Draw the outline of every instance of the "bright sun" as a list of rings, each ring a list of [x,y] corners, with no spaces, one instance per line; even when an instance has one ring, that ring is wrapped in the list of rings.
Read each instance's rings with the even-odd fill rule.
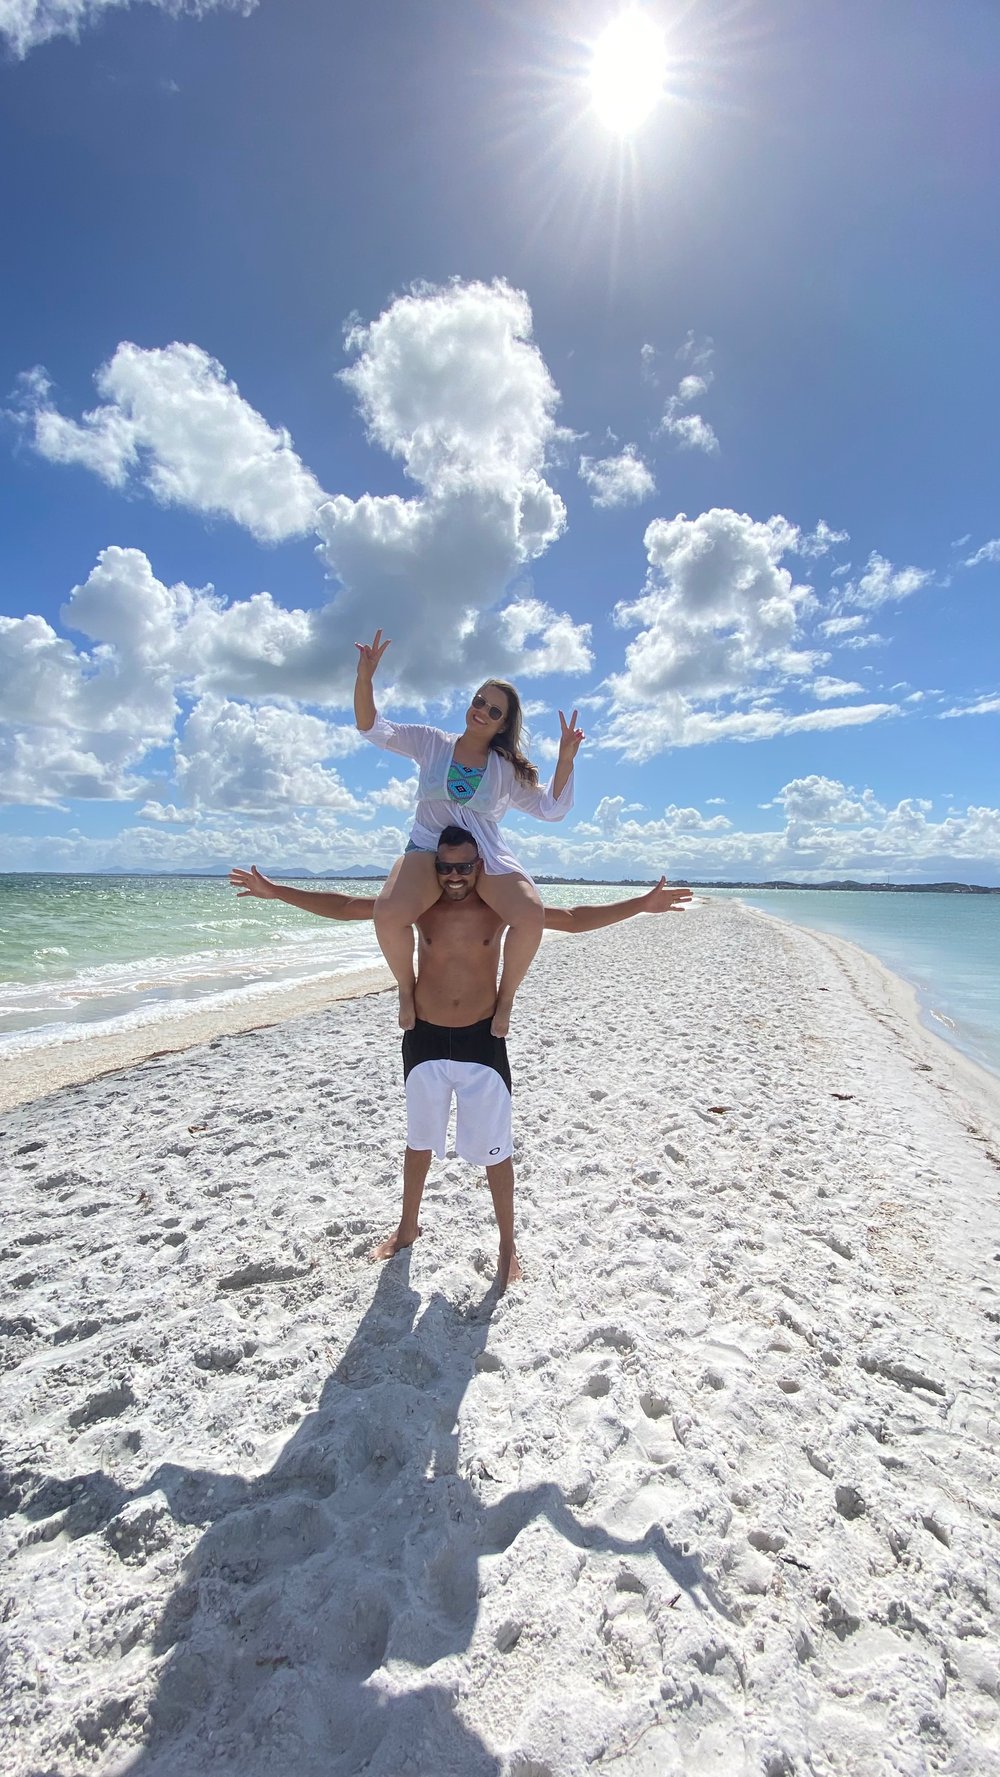
[[[594,106],[603,123],[617,133],[626,134],[637,128],[650,113],[662,94],[666,69],[666,53],[663,34],[645,13],[633,8],[618,14],[594,45],[590,81]]]

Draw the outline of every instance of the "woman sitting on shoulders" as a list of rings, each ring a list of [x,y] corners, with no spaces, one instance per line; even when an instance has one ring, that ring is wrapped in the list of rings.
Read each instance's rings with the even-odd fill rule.
[[[377,713],[372,690],[373,675],[388,645],[377,630],[372,645],[360,645],[354,711],[358,728],[376,746],[412,758],[419,766],[418,801],[413,829],[403,857],[396,862],[376,903],[374,917],[378,942],[399,987],[399,1027],[409,1030],[414,1024],[413,924],[437,899],[440,893],[435,865],[438,834],[457,820],[476,840],[483,862],[477,892],[508,926],[492,1032],[499,1037],[507,1034],[514,996],[539,946],[543,925],[542,904],[531,878],[503,842],[497,824],[511,805],[542,820],[561,820],[573,805],[573,762],[584,736],[576,727],[576,710],[568,723],[560,711],[561,735],[556,769],[548,789],[539,788],[537,770],[521,752],[521,703],[515,688],[503,680],[486,680],[470,701],[463,732],[457,736],[429,726],[393,723]]]

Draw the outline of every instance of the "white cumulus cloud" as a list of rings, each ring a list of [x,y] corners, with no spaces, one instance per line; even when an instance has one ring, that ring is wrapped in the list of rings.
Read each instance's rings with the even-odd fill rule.
[[[622,627],[639,625],[639,634],[626,650],[627,671],[610,681],[620,703],[645,702],[672,691],[715,696],[738,690],[776,659],[783,660],[796,636],[801,613],[812,602],[811,588],[796,584],[781,561],[798,534],[780,515],[762,523],[730,510],[714,508],[691,520],[683,512],[671,520],[655,519],[647,528],[644,539],[649,565],[645,588],[638,599],[618,604],[614,620]]]
[[[595,507],[606,509],[637,505],[657,491],[655,480],[649,468],[638,454],[635,446],[630,444],[618,456],[596,459],[585,455],[580,458],[579,475],[591,489],[592,502]]]
[[[719,442],[712,426],[699,414],[680,415],[672,403],[668,403],[658,429],[662,433],[671,436],[684,449],[700,450],[707,454],[719,454]]]
[[[642,761],[667,747],[696,745],[719,739],[756,740],[784,734],[865,724],[900,712],[897,704],[872,703],[792,711],[772,706],[777,687],[811,678],[830,656],[802,644],[802,623],[817,604],[811,586],[795,583],[782,558],[797,551],[802,533],[780,514],[763,523],[728,509],[713,509],[692,520],[682,514],[650,523],[645,534],[649,571],[640,597],[620,603],[614,613],[617,624],[638,630],[626,649],[624,670],[608,678],[613,708],[598,742]],[[852,682],[822,676],[814,681],[821,704],[861,689]]]
[[[241,395],[221,364],[196,345],[175,343],[163,348],[145,349],[124,341],[94,378],[103,403],[75,422],[56,411],[46,373],[36,369],[24,379],[23,406],[35,450],[52,462],[87,466],[112,486],[123,487],[134,476],[161,502],[235,520],[261,541],[272,542],[309,533],[324,492],[299,459],[284,428],[273,429]]]
[[[177,711],[171,672],[163,665],[134,665],[109,645],[79,651],[38,615],[0,619],[0,736],[5,764],[0,771],[0,801],[43,804],[73,797],[116,799],[137,795],[143,787],[132,771],[152,748],[171,738]]]
[[[896,570],[885,557],[874,551],[869,556],[864,573],[855,581],[846,582],[841,593],[844,602],[871,610],[888,603],[901,600],[928,585],[933,577],[930,572],[911,566]]]
[[[312,807],[356,813],[361,805],[342,782],[337,772],[321,762],[336,750],[328,724],[316,717],[274,706],[251,706],[209,696],[196,703],[184,726],[177,748],[176,764],[177,778],[193,807],[256,813],[290,811],[296,807]]]
[[[410,812],[415,808],[419,782],[419,777],[415,775],[405,779],[391,777],[386,785],[369,793],[368,802],[377,807],[388,807],[403,812]]]
[[[433,696],[491,671],[510,677],[554,670],[571,637],[577,661],[590,660],[587,627],[555,612],[545,618],[543,645],[522,655],[507,639],[519,624],[516,614],[505,622],[498,605],[514,574],[546,551],[565,529],[565,508],[545,476],[548,454],[565,438],[554,419],[560,397],[532,335],[531,309],[524,294],[500,280],[419,287],[395,300],[372,324],[351,326],[346,339],[356,361],[341,375],[356,397],[370,437],[399,460],[420,491],[411,499],[393,495],[336,496],[320,507],[320,554],[344,589],[326,628],[332,653],[335,634],[357,636],[379,621],[394,642],[388,670],[410,694]]]
[[[671,807],[647,820],[628,819],[620,797],[603,799],[590,821],[579,821],[573,829],[518,834],[519,853],[534,870],[611,877],[649,877],[664,871],[671,879],[820,881],[850,878],[864,882],[889,876],[900,883],[951,880],[1000,881],[1000,810],[987,806],[950,809],[945,819],[935,819],[931,800],[918,796],[905,797],[893,807],[885,807],[870,788],[855,789],[835,779],[814,775],[790,780],[762,807],[780,810],[781,819],[764,830],[716,828],[695,810]]]
[[[485,674],[527,678],[557,671],[587,672],[592,664],[588,626],[512,587],[563,532],[566,509],[546,477],[547,459],[566,439],[555,421],[559,395],[532,335],[532,315],[525,295],[499,280],[491,284],[454,282],[442,287],[420,286],[397,299],[370,325],[353,322],[346,336],[353,363],[342,373],[372,440],[398,459],[417,486],[415,495],[326,496],[282,429],[273,428],[243,397],[221,364],[193,344],[146,350],[124,342],[96,378],[102,404],[76,421],[58,412],[44,372],[24,378],[22,413],[35,448],[50,461],[83,463],[112,486],[145,485],[157,498],[195,511],[228,516],[268,542],[313,532],[337,590],[323,607],[307,611],[285,609],[266,591],[228,605],[205,588],[187,613],[157,611],[147,583],[140,621],[155,626],[177,669],[202,691],[343,705],[350,701],[357,641],[379,622],[394,642],[380,682],[396,702],[441,697]],[[69,622],[86,629],[100,594],[96,582],[74,596]],[[114,624],[131,621],[122,607]]]
[[[869,788],[860,794],[847,788],[840,782],[821,775],[813,774],[806,777],[794,779],[782,787],[774,799],[775,803],[783,807],[789,822],[826,822],[838,825],[854,824],[886,813]]]

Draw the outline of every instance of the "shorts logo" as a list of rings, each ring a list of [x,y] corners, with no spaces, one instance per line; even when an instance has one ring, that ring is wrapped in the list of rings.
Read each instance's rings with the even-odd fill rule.
[[[499,1145],[490,1150],[491,1156],[499,1154],[500,1150]]]

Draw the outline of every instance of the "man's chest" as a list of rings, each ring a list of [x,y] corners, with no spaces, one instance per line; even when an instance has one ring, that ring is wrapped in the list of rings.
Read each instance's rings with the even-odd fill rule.
[[[422,950],[441,964],[463,959],[468,962],[498,950],[502,923],[496,914],[482,902],[475,906],[449,905],[435,906],[417,922]]]

